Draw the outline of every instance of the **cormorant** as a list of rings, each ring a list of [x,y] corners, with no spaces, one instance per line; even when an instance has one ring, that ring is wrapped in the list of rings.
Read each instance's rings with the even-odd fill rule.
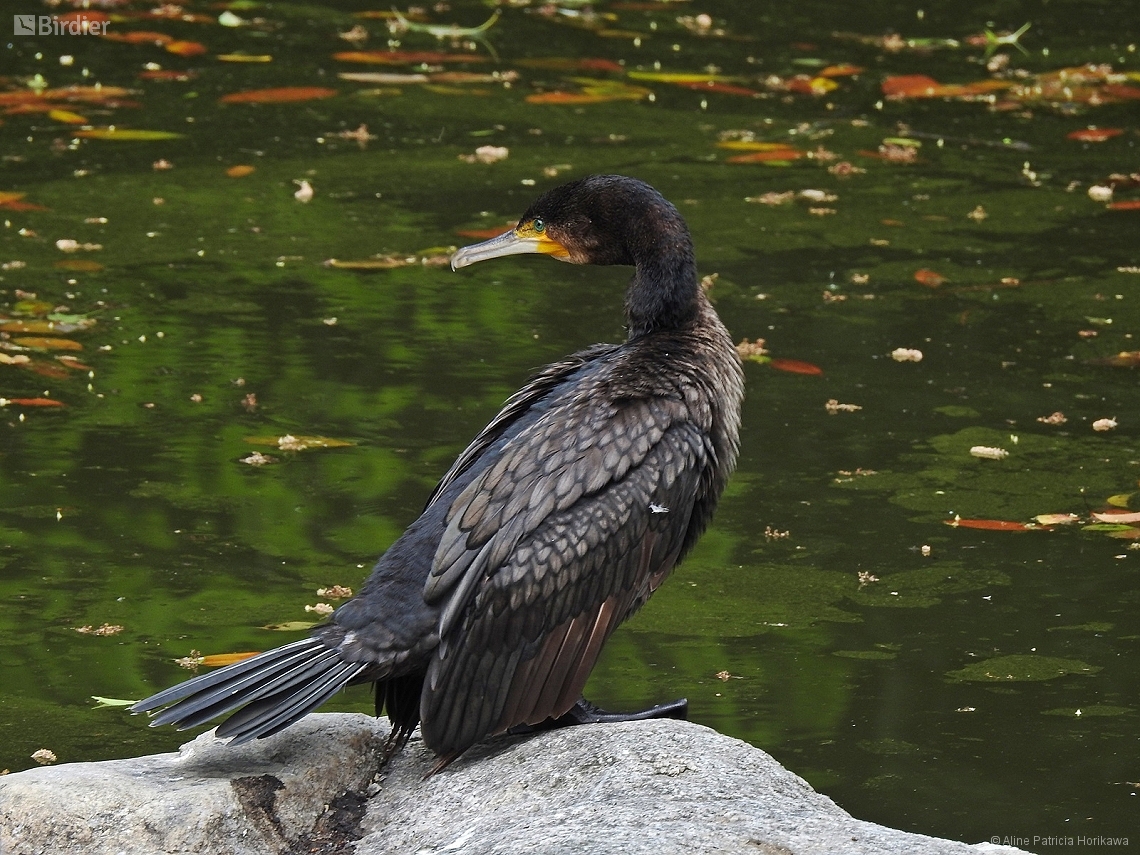
[[[677,209],[648,184],[632,178],[600,174],[569,183],[542,194],[508,233],[455,252],[453,269],[511,254],[540,253],[573,263],[635,266],[624,304],[629,338],[621,345],[597,344],[538,371],[463,451],[435,488],[422,514],[380,558],[359,593],[306,638],[182,683],[133,705],[134,713],[166,706],[150,723],[190,728],[239,707],[215,732],[237,744],[281,731],[349,684],[375,682],[377,716],[385,707],[393,725],[389,751],[401,748],[417,724],[440,769],[482,738],[516,728],[685,714],[684,700],[632,714],[605,713],[582,699],[581,692],[607,638],[655,591],[705,530],[737,459],[743,373],[732,340],[700,287],[689,230]]]

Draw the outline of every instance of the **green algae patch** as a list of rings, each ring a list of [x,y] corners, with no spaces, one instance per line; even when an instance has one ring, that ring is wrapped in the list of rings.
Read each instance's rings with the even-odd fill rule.
[[[1055,657],[1016,654],[997,657],[968,665],[961,669],[947,673],[947,678],[955,682],[1034,682],[1045,681],[1072,674],[1091,675],[1101,670],[1100,666],[1091,666],[1079,660]]]

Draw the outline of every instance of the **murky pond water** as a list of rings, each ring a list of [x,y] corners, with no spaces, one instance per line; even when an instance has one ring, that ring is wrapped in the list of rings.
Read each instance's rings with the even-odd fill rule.
[[[13,35],[2,44],[0,241],[0,769],[27,769],[41,747],[67,762],[170,750],[185,739],[91,698],[136,699],[186,676],[175,658],[267,648],[299,636],[267,626],[313,621],[318,587],[359,584],[377,554],[410,522],[453,457],[535,367],[594,341],[620,339],[624,271],[512,258],[458,274],[434,263],[469,233],[504,227],[541,190],[588,172],[626,172],[653,182],[688,217],[716,306],[736,339],[763,339],[769,354],[749,363],[741,465],[713,527],[684,567],[613,640],[588,689],[593,701],[621,708],[687,695],[693,719],[761,746],[861,818],[970,841],[1012,837],[1034,850],[1120,851],[1097,838],[1137,834],[1140,444],[1140,272],[1137,19],[1109,3],[748,4],[622,3],[507,8],[478,42],[438,40],[421,23],[479,25],[491,10],[470,2],[426,14],[395,36],[375,6],[234,3],[224,14],[214,4],[108,4],[110,38]],[[279,450],[284,435],[345,440],[343,447]],[[369,710],[363,688],[328,708]],[[506,149],[506,159],[480,162],[481,146]],[[169,139],[135,139],[123,130],[177,133]],[[15,12],[50,14],[31,0]]]

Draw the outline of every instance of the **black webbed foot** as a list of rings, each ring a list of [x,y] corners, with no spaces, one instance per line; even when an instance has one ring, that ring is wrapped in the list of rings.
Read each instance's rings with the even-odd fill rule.
[[[687,718],[687,699],[683,698],[635,712],[626,713],[605,711],[582,697],[568,712],[557,718],[550,718],[536,725],[519,725],[511,728],[507,733],[516,735],[582,724],[646,720],[663,718],[683,720]]]

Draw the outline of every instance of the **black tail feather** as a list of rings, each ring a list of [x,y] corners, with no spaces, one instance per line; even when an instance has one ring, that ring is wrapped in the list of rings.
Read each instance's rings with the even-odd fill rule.
[[[233,736],[235,744],[278,732],[314,709],[367,669],[369,664],[345,662],[336,651],[317,638],[307,638],[267,652],[211,673],[202,675],[158,693],[133,705],[130,710],[135,713],[150,711],[167,704],[172,705],[158,713],[149,724],[153,727],[172,723],[182,730],[199,725],[239,707],[246,707],[219,727],[218,736]]]

